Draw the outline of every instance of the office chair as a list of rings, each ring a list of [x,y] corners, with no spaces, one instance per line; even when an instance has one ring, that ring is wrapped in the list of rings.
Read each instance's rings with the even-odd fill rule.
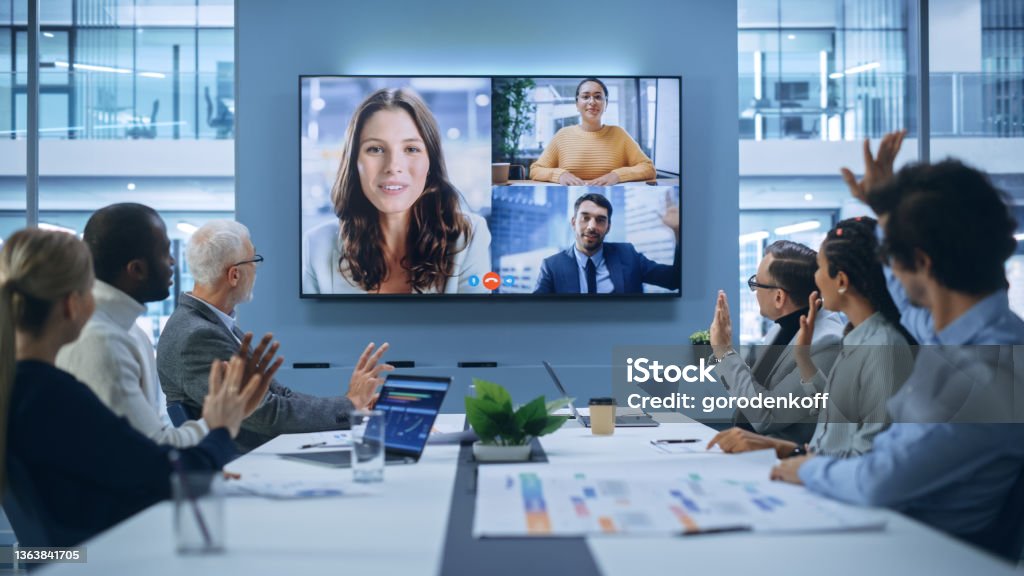
[[[168,402],[166,409],[169,417],[175,427],[179,427],[187,421],[193,419],[190,411],[186,405],[182,402]]]

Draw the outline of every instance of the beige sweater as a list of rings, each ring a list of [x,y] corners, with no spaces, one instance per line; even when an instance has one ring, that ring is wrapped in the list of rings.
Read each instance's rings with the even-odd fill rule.
[[[567,171],[584,180],[591,180],[612,172],[618,175],[620,182],[650,180],[657,176],[652,162],[625,130],[616,126],[606,126],[595,132],[584,131],[578,124],[559,130],[539,158],[530,168],[530,179],[539,181],[558,182],[560,176]]]

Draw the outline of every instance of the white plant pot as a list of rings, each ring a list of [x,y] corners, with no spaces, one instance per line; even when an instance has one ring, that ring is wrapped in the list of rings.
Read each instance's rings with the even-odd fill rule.
[[[473,454],[475,459],[480,462],[520,462],[529,460],[531,454],[532,448],[531,444],[512,446],[490,445],[478,441],[473,444]]]

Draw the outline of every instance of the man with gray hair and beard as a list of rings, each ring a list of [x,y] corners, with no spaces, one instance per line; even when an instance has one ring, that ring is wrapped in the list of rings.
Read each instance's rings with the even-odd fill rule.
[[[236,323],[236,306],[251,300],[256,277],[256,268],[264,259],[255,253],[248,229],[242,224],[227,220],[215,220],[207,223],[194,233],[187,246],[186,259],[196,282],[193,291],[182,295],[178,306],[162,331],[158,346],[158,371],[161,385],[169,403],[179,402],[192,414],[200,414],[207,391],[209,367],[214,359],[225,360],[242,350],[245,357],[252,358],[248,371],[271,379],[270,388],[261,406],[243,422],[236,443],[241,451],[248,451],[281,434],[343,429],[349,427],[349,414],[352,410],[368,408],[382,379],[381,373],[393,368],[379,361],[388,347],[386,343],[377,348],[371,342],[362,353],[349,381],[347,393],[343,396],[324,398],[295,392],[277,382],[273,375],[284,359],[273,360],[278,344],[271,345],[272,335],[267,333],[252,355],[247,350],[253,335],[243,333]]]

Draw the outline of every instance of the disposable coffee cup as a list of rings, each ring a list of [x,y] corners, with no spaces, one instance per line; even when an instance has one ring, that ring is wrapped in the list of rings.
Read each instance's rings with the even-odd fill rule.
[[[589,405],[591,431],[593,435],[610,435],[614,434],[615,426],[615,410],[616,406],[614,398],[608,397],[590,398]]]

